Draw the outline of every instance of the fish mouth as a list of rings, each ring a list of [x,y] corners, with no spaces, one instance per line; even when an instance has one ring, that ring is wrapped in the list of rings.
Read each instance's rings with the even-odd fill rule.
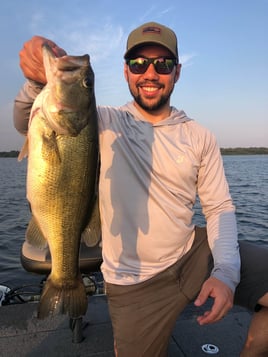
[[[42,47],[43,47],[43,53],[48,52],[52,58],[54,58],[57,62],[57,69],[61,71],[70,71],[74,70],[79,69],[84,66],[88,66],[88,65],[90,61],[90,55],[86,54],[80,56],[76,56],[64,55],[60,57],[57,57],[53,51],[53,50],[49,44],[45,43],[44,43]]]
[[[90,58],[88,54],[86,54],[82,56],[68,56],[58,57],[57,60],[57,66],[58,70],[63,71],[70,71],[81,70],[81,67],[88,67],[89,62]]]

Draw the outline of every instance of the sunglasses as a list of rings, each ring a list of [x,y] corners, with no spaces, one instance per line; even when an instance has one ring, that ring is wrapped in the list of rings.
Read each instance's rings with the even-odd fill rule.
[[[130,71],[134,74],[144,74],[147,70],[151,63],[152,64],[153,64],[155,71],[159,74],[170,74],[172,71],[175,65],[177,65],[177,59],[168,57],[147,58],[145,57],[136,57],[138,58],[131,59],[127,59],[126,62],[129,67]]]

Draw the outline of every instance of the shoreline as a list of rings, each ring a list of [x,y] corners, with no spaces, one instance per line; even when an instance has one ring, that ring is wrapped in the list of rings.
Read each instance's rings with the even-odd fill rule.
[[[221,154],[224,155],[268,155],[268,147],[237,147],[233,148],[220,148]],[[12,151],[1,151],[0,153],[0,157],[7,158],[17,158],[19,154],[20,151],[14,150],[10,150]]]

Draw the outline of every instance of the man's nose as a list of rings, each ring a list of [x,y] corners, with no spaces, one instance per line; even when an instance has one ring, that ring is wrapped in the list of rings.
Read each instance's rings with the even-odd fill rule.
[[[144,75],[147,78],[158,78],[159,76],[154,67],[153,63],[150,63],[150,64]]]

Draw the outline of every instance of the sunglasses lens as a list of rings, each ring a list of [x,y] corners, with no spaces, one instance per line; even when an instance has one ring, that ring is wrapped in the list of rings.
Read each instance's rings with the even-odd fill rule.
[[[147,70],[151,62],[154,66],[155,71],[159,74],[170,74],[172,71],[176,63],[176,60],[172,58],[158,57],[160,58],[146,58],[141,57],[133,59],[128,59],[127,62],[128,65],[130,70],[133,74],[144,74]]]
[[[149,67],[149,63],[148,59],[144,58],[135,58],[137,59],[132,59],[128,60],[128,65],[130,69],[131,72],[135,74],[144,74],[148,68]]]
[[[154,65],[155,69],[158,74],[169,74],[171,73],[173,69],[175,64],[173,59],[164,58],[160,58],[155,60]]]

